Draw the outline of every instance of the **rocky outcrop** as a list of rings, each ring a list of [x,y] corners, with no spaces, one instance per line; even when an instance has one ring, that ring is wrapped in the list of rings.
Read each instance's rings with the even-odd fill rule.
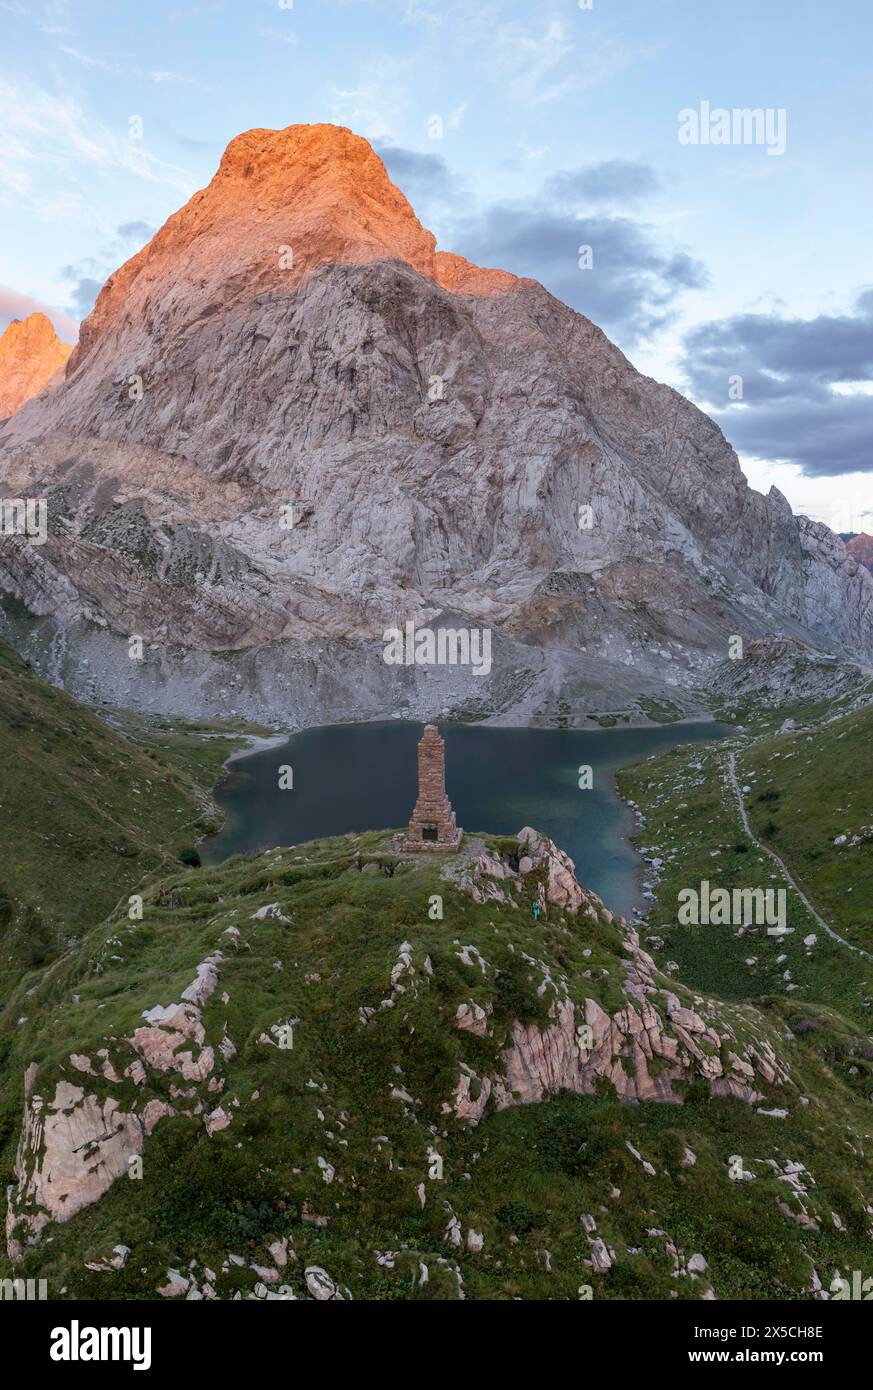
[[[159,1005],[142,1013],[148,1024],[115,1044],[116,1066],[104,1049],[101,1070],[103,1080],[118,1084],[120,1070],[144,1095],[129,1111],[103,1087],[98,1095],[62,1078],[55,1082],[51,1101],[37,1090],[38,1068],[34,1062],[26,1072],[24,1117],[16,1156],[16,1186],[10,1191],[6,1219],[7,1248],[11,1259],[19,1259],[26,1244],[32,1244],[49,1221],[64,1222],[101,1197],[118,1177],[129,1171],[130,1161],[142,1154],[145,1140],[161,1118],[177,1113],[202,1114],[209,1135],[227,1126],[231,1117],[202,1098],[196,1086],[172,1087],[173,1105],[149,1093],[150,1074],[176,1072],[185,1082],[209,1082],[209,1090],[221,1089],[214,1076],[215,1052],[206,1042],[201,1011],[216,987],[221,954],[217,951],[198,966],[195,979],[182,993],[182,1002],[165,1007]],[[73,1053],[69,1063],[81,1076],[99,1077],[90,1056]],[[134,1057],[123,1067],[125,1053]]]
[[[26,402],[41,392],[67,362],[73,348],[59,339],[49,319],[40,312],[34,312],[23,320],[12,320],[0,337],[0,419],[11,416]]]
[[[629,1285],[661,1298],[676,1289],[707,1297],[712,1241],[694,1225],[700,1192],[722,1184],[727,1224],[773,1219],[773,1240],[831,1230],[867,1229],[871,1208],[856,1179],[867,1103],[821,1062],[822,1035],[813,1049],[791,1037],[784,1012],[702,997],[661,975],[628,926],[574,880],[572,865],[546,837],[527,827],[517,837],[469,835],[440,878],[436,859],[395,849],[392,874],[361,875],[366,855],[387,863],[393,838],[367,832],[162,876],[143,888],[143,917],[129,922],[120,911],[72,944],[58,969],[29,973],[10,1001],[18,1054],[41,1058],[27,1073],[23,1128],[9,1202],[8,1251],[22,1279],[37,1271],[61,1296],[207,1299],[451,1297],[471,1296],[576,1297],[581,1259],[588,1296],[620,1297]],[[571,1178],[591,1107],[549,1103],[552,1096],[583,1097],[592,1093],[644,1107],[618,1114],[585,1158],[586,1183],[564,1182],[558,1205],[527,1181],[540,1152]],[[825,1166],[816,1189],[804,1170],[816,1153],[789,1119],[807,1108],[811,1128],[848,1116],[845,1166]],[[733,1146],[712,1143],[697,1121],[707,1088],[736,1112],[745,1152],[738,1176]],[[494,1110],[529,1103],[524,1124],[499,1124],[499,1154],[478,1121]],[[651,1102],[677,1103],[669,1124],[652,1123]],[[488,881],[507,896],[474,900]],[[802,1294],[808,1275],[801,1267],[788,1291]],[[444,916],[425,915],[436,887]],[[771,1284],[775,1298],[786,1292],[781,1266]],[[750,1286],[760,1293],[760,1266],[750,1266]],[[678,1109],[691,1084],[694,1104]]]
[[[620,1100],[681,1103],[684,1086],[700,1076],[707,1081],[713,1095],[732,1096],[751,1104],[764,1098],[760,1087],[789,1086],[791,1077],[761,1029],[743,1043],[714,1005],[691,999],[707,1017],[681,1002],[675,986],[659,975],[653,959],[640,947],[638,934],[606,910],[598,898],[577,884],[572,861],[549,840],[528,826],[518,834],[519,857],[482,853],[458,885],[481,903],[496,899],[513,907],[537,899],[573,916],[603,917],[622,931],[627,956],[622,991],[628,1000],[624,1008],[608,1012],[596,998],[586,997],[576,982],[543,976],[558,995],[550,1007],[547,1027],[515,1021],[502,1051],[499,1071],[480,1077],[470,1066],[462,1066],[451,1106],[458,1118],[477,1124],[490,1102],[499,1110],[517,1104],[536,1103],[558,1093],[593,1094],[602,1080]],[[485,1037],[489,1028],[488,1013],[478,1005],[459,1005],[456,1026]],[[490,895],[481,886],[487,878],[495,883]]]
[[[61,388],[24,407],[0,433],[4,475],[15,492],[49,499],[49,541],[36,548],[17,536],[0,541],[0,586],[75,642],[75,659],[52,673],[77,690],[139,705],[202,713],[224,711],[229,682],[241,712],[262,720],[314,702],[321,720],[410,706],[424,717],[475,699],[503,718],[545,715],[568,695],[575,711],[622,708],[644,693],[690,702],[736,633],[751,639],[777,632],[868,658],[873,652],[873,578],[826,529],[795,518],[781,493],[760,496],[748,487],[735,454],[715,424],[676,392],[640,375],[594,325],[551,297],[541,286],[440,253],[366,142],[339,127],[293,126],[284,131],[251,131],[231,143],[214,178],[108,281],[85,325]],[[384,666],[383,629],[404,619],[492,628],[495,652],[491,675]],[[126,638],[134,631],[152,644],[148,660],[131,669]]]
[[[803,643],[783,638],[772,640],[756,640],[746,643],[738,658],[725,660],[710,679],[710,690],[724,701],[739,700],[753,696],[760,705],[777,708],[791,701],[833,701],[840,697],[862,696],[869,682],[869,670],[859,662],[841,660]]]
[[[25,1241],[32,1243],[49,1220],[64,1221],[103,1195],[116,1178],[126,1171],[129,1157],[142,1153],[145,1128],[141,1117],[123,1111],[112,1097],[102,1101],[65,1080],[57,1081],[52,1098],[48,1101],[36,1091],[37,1067],[29,1067],[25,1081],[25,1113],[16,1159],[17,1190],[9,1199],[6,1227],[9,1258],[20,1259]]]

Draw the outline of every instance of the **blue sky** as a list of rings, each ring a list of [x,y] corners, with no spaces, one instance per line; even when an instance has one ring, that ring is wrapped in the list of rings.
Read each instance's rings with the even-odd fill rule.
[[[757,487],[780,486],[794,506],[840,529],[873,529],[873,302],[871,261],[870,88],[873,12],[868,0],[739,0],[717,5],[700,0],[559,0],[292,0],[203,0],[199,3],[0,0],[0,325],[36,305],[50,307],[68,339],[98,286],[193,192],[211,179],[225,144],[243,129],[324,120],[344,124],[371,139],[441,246],[536,278],[599,323],[641,369],[676,386],[716,414]],[[786,113],[787,148],[775,156],[762,144],[680,144],[679,112],[706,101],[714,108],[765,108]],[[592,246],[593,266],[579,269],[579,246]],[[742,376],[742,401],[730,400],[728,381]],[[142,139],[129,138],[134,116],[142,121]]]

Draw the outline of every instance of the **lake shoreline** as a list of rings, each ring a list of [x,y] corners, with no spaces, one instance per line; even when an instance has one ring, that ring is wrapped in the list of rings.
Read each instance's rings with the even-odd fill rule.
[[[644,916],[648,903],[643,886],[648,867],[635,842],[639,829],[618,785],[618,772],[667,748],[727,737],[733,728],[710,718],[631,728],[625,725],[582,730],[438,721],[446,742],[446,783],[461,826],[482,826],[496,834],[512,834],[528,823],[549,836],[573,859],[579,880],[628,920]],[[251,735],[225,760],[226,775],[214,793],[224,820],[221,829],[200,842],[205,861],[216,864],[236,853],[252,853],[329,836],[400,827],[406,823],[415,801],[417,773],[416,747],[424,724],[418,720],[383,719],[330,724],[273,736]],[[285,748],[281,761],[294,769],[288,786],[280,787],[277,760],[266,755],[278,748]],[[593,775],[585,782],[580,775],[589,765]]]
[[[501,716],[492,716],[476,720],[460,720],[439,716],[417,718],[411,715],[381,715],[360,719],[333,719],[326,722],[305,723],[268,736],[241,733],[215,736],[220,737],[235,737],[252,744],[262,741],[265,746],[273,746],[277,741],[284,742],[298,735],[328,728],[368,727],[374,725],[435,724],[439,727],[468,728],[486,728],[511,732],[530,731],[575,734],[592,734],[679,728],[707,724],[727,724],[707,711],[670,721],[659,721],[644,719],[622,719],[614,724],[605,725],[592,718],[590,725],[581,726],[531,722],[519,723],[496,722]],[[247,747],[234,752],[226,761],[237,760],[258,752],[259,748]]]

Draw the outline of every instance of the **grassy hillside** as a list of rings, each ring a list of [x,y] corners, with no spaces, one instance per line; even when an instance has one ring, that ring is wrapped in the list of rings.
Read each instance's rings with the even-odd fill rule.
[[[646,818],[641,833],[658,895],[641,933],[663,972],[644,976],[635,937],[590,894],[573,911],[559,895],[533,916],[555,866],[528,868],[514,839],[468,836],[460,856],[405,857],[385,832],[341,837],[198,869],[178,861],[212,816],[207,793],[228,747],[216,734],[112,714],[112,725],[38,680],[9,649],[0,646],[0,919],[4,975],[0,1009],[0,1183],[11,1192],[13,1242],[0,1259],[0,1274],[47,1279],[50,1298],[312,1297],[322,1276],[345,1297],[378,1299],[806,1298],[868,1261],[871,1189],[871,964],[823,935],[796,894],[789,894],[789,937],[770,939],[761,928],[676,927],[678,889],[705,878],[729,886],[778,886],[776,867],[745,835],[726,775],[726,744],[675,749],[620,775]],[[870,717],[863,711],[816,730],[733,741],[753,830],[782,855],[810,897],[848,939],[871,946],[871,877],[865,798],[870,772]],[[620,1103],[626,1080],[640,1076],[635,1024],[670,1040],[688,1069],[674,1083],[675,1103]],[[585,1096],[558,1087],[588,1002],[609,1015],[602,1070]],[[751,1077],[752,1100],[714,1093],[707,1078],[737,1074]],[[540,1057],[550,1082],[535,1103],[523,1104]],[[671,1068],[657,1048],[647,1067],[656,1087]],[[143,917],[129,916],[127,896],[134,888],[144,896]],[[482,879],[479,854],[504,867]],[[24,1113],[32,1141],[17,1159]],[[555,1020],[572,1003],[566,1034]],[[767,1075],[770,1056],[786,1074]]]
[[[873,1020],[873,962],[828,938],[792,889],[786,887],[789,935],[773,938],[761,926],[680,926],[677,920],[680,891],[708,879],[712,887],[777,889],[786,885],[776,866],[745,834],[727,774],[728,744],[671,750],[619,774],[620,788],[643,815],[637,844],[652,865],[648,875],[656,893],[641,933],[660,964],[676,962],[676,977],[695,988],[735,1000],[783,1002],[789,1014],[801,1019],[816,1005],[851,1020],[854,1042],[843,1042],[834,1057],[846,1079],[865,1095],[873,1090],[873,1071],[869,1058]],[[803,891],[839,935],[873,953],[873,843],[835,846],[835,836],[854,832],[873,819],[869,788],[873,761],[873,710],[865,709],[807,732],[792,732],[746,743],[735,739],[738,777],[753,834],[777,852]]]
[[[215,822],[207,790],[216,781],[229,746],[223,740],[207,741],[130,723],[125,732],[113,728],[86,707],[36,677],[13,649],[0,641],[0,982],[11,979],[20,968],[50,960],[67,938],[106,914],[149,870],[178,861],[178,854]]]
[[[743,781],[752,788],[745,800],[754,833],[783,858],[807,896],[830,924],[849,941],[873,952],[873,706],[840,720],[756,742],[737,761]]]
[[[159,1289],[232,1299],[269,1287],[308,1297],[307,1267],[318,1266],[356,1299],[517,1298],[609,1298],[810,1297],[814,1270],[823,1283],[867,1259],[870,1189],[857,1154],[870,1143],[869,1103],[822,1054],[820,1033],[790,1035],[781,1003],[767,1017],[740,1005],[708,1003],[675,986],[683,1003],[727,1022],[737,1038],[771,1039],[793,1078],[762,1099],[760,1108],[785,1107],[782,1119],[738,1099],[713,1099],[702,1076],[681,1089],[685,1104],[618,1104],[612,1085],[497,1111],[491,1103],[472,1128],[450,1104],[461,1071],[469,1068],[473,1101],[497,1067],[516,1020],[543,1029],[562,987],[577,1002],[591,996],[609,1011],[627,1007],[628,936],[591,897],[575,917],[552,905],[535,921],[528,906],[537,884],[525,878],[517,907],[498,901],[478,902],[463,889],[464,872],[442,878],[443,856],[420,862],[397,859],[375,834],[345,837],[164,876],[150,888],[141,923],[120,914],[90,930],[54,971],[24,980],[2,1023],[1,1180],[12,1183],[25,1069],[36,1061],[38,1093],[49,1102],[58,1080],[117,1103],[122,1111],[170,1105],[144,1142],[142,1178],[118,1177],[102,1197],[62,1224],[50,1224],[16,1265],[16,1274],[47,1278],[51,1297],[155,1299]],[[154,1006],[172,1006],[208,959],[219,976],[201,1011],[202,1034],[180,1042],[166,1071],[151,1065],[137,1082],[131,1038]],[[489,1031],[482,1037],[456,1026],[459,1006],[473,1002],[486,1012]],[[116,1245],[129,1248],[122,1268],[88,1269],[112,1258]],[[292,1047],[275,1045],[284,1023],[292,1025]],[[428,915],[434,894],[443,899],[443,919]],[[442,1175],[429,1174],[433,1151],[442,1159]],[[803,1164],[798,1194],[789,1164]],[[749,1177],[730,1177],[737,1155]],[[496,853],[508,845],[485,836],[482,842]],[[207,1048],[216,1065],[198,1070]]]

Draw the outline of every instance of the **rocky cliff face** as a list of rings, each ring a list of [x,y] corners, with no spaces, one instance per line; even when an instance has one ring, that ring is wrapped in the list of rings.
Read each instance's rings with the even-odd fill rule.
[[[0,540],[0,585],[70,635],[107,697],[126,683],[132,701],[216,713],[216,688],[259,686],[253,716],[286,718],[288,705],[306,705],[311,682],[300,674],[318,642],[322,715],[337,715],[350,695],[362,713],[407,703],[425,715],[481,697],[491,713],[537,717],[559,698],[593,709],[667,691],[681,704],[726,652],[729,635],[785,634],[864,657],[873,654],[873,579],[828,530],[797,520],[775,489],[765,498],[747,487],[735,454],[715,424],[677,393],[640,375],[594,325],[530,282],[440,253],[365,141],[338,127],[249,132],[230,143],[215,177],[109,280],[84,326],[62,389],[24,409],[0,434],[6,486],[49,498],[50,538],[41,548]],[[493,629],[498,649],[492,678],[383,667],[380,637],[386,625],[442,615]],[[135,631],[152,643],[151,672],[131,680],[125,636]],[[80,670],[57,671],[84,695]],[[347,665],[361,674],[349,691]]]
[[[12,320],[0,337],[0,418],[11,416],[27,401],[38,394],[65,364],[73,349],[58,338],[52,325],[45,315],[36,311],[23,320]]]

